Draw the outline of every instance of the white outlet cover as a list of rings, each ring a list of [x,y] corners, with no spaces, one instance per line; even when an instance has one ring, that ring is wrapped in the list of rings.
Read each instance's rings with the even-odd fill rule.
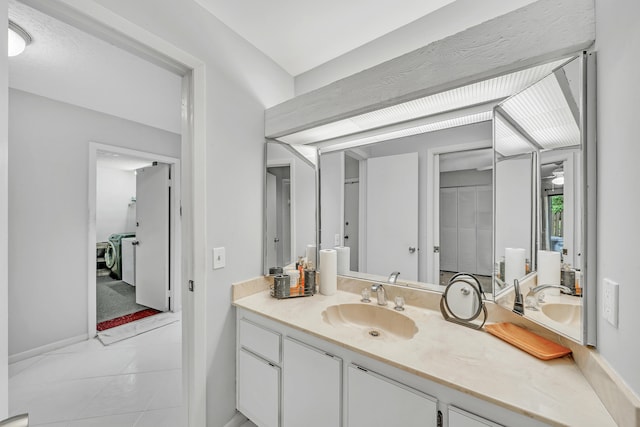
[[[224,247],[213,248],[213,270],[217,269],[224,268],[226,264],[226,251]]]
[[[615,327],[618,327],[618,317],[619,295],[619,284],[609,279],[604,278],[604,283],[602,297],[603,300],[602,305],[602,310],[603,316],[609,323]]]

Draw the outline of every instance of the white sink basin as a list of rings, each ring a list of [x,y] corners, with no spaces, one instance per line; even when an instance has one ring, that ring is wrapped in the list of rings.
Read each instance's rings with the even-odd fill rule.
[[[407,340],[412,338],[418,332],[418,328],[413,320],[405,315],[388,307],[374,305],[362,303],[342,304],[330,306],[322,313],[323,320],[334,327],[351,329],[359,332],[372,339],[387,341]]]
[[[575,326],[579,326],[581,322],[582,313],[581,315],[582,307],[579,305],[556,303],[550,303],[541,305],[542,313],[552,320],[563,324]]]

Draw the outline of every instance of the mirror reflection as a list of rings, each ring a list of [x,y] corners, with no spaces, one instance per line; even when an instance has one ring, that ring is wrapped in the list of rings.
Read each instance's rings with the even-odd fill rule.
[[[582,295],[582,259],[584,251],[582,233],[582,192],[584,188],[582,167],[584,156],[581,131],[582,67],[581,58],[577,58],[496,107],[495,131],[496,177],[495,294],[499,295],[498,302],[508,308],[515,307],[516,293],[512,279],[518,279],[519,290],[523,299],[523,315],[528,318],[578,341],[582,341],[583,306]],[[521,148],[510,157],[505,155],[504,151],[517,146]],[[521,165],[504,168],[505,158],[507,163],[517,160]],[[519,241],[514,241],[518,231],[522,234]],[[526,192],[529,197],[516,198]],[[528,276],[528,259],[532,265]],[[527,236],[522,230],[530,230]],[[518,271],[512,272],[514,264]]]
[[[452,275],[461,271],[479,275],[486,291],[491,292],[493,191],[491,121],[385,141],[349,149],[321,152],[321,240],[323,248],[345,247],[348,260],[338,274],[383,281],[390,281],[442,291]]]
[[[316,228],[316,177],[317,149],[310,147],[290,145],[274,142],[267,142],[265,156],[265,201],[264,266],[266,275],[271,267],[284,267],[295,263],[299,257],[307,257],[307,252],[314,255],[311,261],[315,264]]]

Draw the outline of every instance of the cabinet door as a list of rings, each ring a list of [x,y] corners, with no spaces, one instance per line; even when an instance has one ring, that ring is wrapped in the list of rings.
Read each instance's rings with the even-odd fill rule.
[[[389,426],[416,427],[437,427],[437,400],[418,391],[357,366],[348,366],[348,427],[385,427]]]
[[[241,412],[259,427],[279,427],[279,421],[280,372],[280,368],[251,353],[244,349],[240,349],[238,353],[238,371],[237,375],[238,399],[237,408]]]
[[[449,406],[448,411],[448,423],[449,427],[501,427],[500,425],[492,422],[476,415],[469,413],[453,406]]]
[[[291,339],[284,339],[283,385],[283,427],[314,427],[341,426],[341,394],[342,359],[329,355],[324,352]]]

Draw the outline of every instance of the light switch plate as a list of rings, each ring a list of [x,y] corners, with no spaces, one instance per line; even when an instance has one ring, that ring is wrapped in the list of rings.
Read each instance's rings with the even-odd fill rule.
[[[618,326],[618,315],[619,293],[619,284],[609,279],[604,278],[603,295],[602,293],[603,300],[602,307],[603,313],[603,317],[612,325],[617,328]]]
[[[213,270],[217,269],[224,268],[226,264],[226,251],[224,247],[219,247],[217,248],[213,248]]]
[[[335,234],[334,237],[334,246],[340,246],[340,234]]]

